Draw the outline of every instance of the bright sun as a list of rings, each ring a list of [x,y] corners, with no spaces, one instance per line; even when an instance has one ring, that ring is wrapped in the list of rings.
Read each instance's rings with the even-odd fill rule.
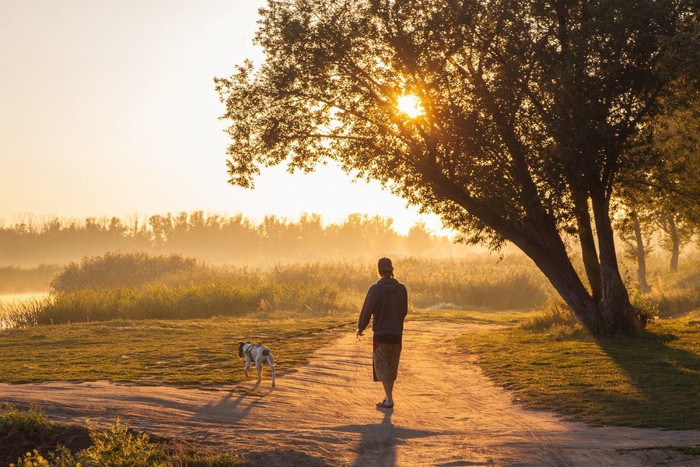
[[[415,95],[411,94],[400,96],[397,100],[397,109],[411,118],[415,118],[424,114],[424,109],[422,108],[420,99]]]

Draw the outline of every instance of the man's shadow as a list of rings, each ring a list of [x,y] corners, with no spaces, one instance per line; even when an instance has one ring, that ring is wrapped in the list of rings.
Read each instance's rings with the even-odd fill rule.
[[[353,465],[358,466],[372,465],[393,466],[397,465],[397,445],[408,439],[419,438],[436,435],[441,433],[431,431],[397,427],[392,423],[391,418],[393,414],[393,409],[376,409],[384,415],[381,422],[375,424],[334,426],[331,430],[361,434],[361,439],[357,448],[357,457]]]

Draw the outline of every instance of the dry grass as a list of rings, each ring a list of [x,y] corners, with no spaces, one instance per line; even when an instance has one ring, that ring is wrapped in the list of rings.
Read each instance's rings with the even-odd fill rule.
[[[307,316],[336,315],[359,311],[368,287],[377,280],[376,265],[363,263],[310,263],[281,265],[267,269],[210,267],[177,257],[149,257],[145,255],[121,254],[89,259],[69,265],[53,282],[54,288],[50,298],[43,301],[4,307],[0,312],[16,326],[124,319],[199,319],[217,316],[245,316],[253,313],[291,311]],[[521,258],[513,258],[508,262],[498,263],[494,257],[484,256],[458,260],[397,259],[395,263],[398,278],[408,286],[411,303],[418,308],[451,308],[493,310],[531,309],[542,304],[545,299],[546,284],[534,267]]]

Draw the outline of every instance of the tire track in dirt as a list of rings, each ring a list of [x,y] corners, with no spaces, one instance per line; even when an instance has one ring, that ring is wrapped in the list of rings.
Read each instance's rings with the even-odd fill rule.
[[[82,424],[87,417],[97,426],[110,424],[118,416],[134,427],[157,435],[184,439],[219,448],[231,448],[248,456],[252,465],[341,465],[378,466],[439,465],[445,466],[498,465],[700,465],[699,458],[661,450],[629,450],[667,445],[691,445],[700,443],[700,431],[679,431],[609,427],[591,427],[582,423],[565,421],[552,413],[526,409],[513,402],[511,395],[488,380],[472,359],[454,351],[450,338],[485,326],[469,324],[407,321],[403,351],[395,392],[396,408],[392,411],[379,411],[373,406],[383,395],[380,384],[371,382],[371,337],[357,341],[352,333],[345,333],[315,353],[311,362],[290,375],[278,378],[278,387],[272,390],[266,377],[258,388],[250,381],[231,389],[201,390],[123,385],[101,382],[76,384],[59,382],[21,385],[0,385],[0,400],[23,404],[34,403],[42,407],[52,420]],[[234,360],[231,371],[242,371],[242,362]]]

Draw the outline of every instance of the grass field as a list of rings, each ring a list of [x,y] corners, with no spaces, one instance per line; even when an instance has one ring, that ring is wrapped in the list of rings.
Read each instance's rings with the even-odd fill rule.
[[[553,410],[575,419],[594,424],[683,429],[700,429],[700,311],[681,318],[651,323],[644,337],[611,337],[593,338],[579,328],[558,325],[548,329],[538,330],[516,326],[466,335],[459,339],[458,345],[466,351],[477,355],[480,366],[498,384],[515,392],[517,399],[528,406]]]
[[[312,352],[325,344],[341,332],[353,332],[355,328],[356,314],[327,317],[310,317],[294,318],[291,313],[274,313],[275,317],[265,319],[220,317],[200,320],[152,320],[112,321],[39,326],[5,330],[0,336],[0,382],[21,383],[58,380],[67,381],[88,381],[103,380],[144,384],[170,384],[201,387],[213,385],[234,384],[242,380],[242,363],[234,353],[240,340],[275,344],[277,371],[282,375],[307,360]],[[510,325],[521,321],[535,312],[504,311],[492,312],[452,310],[412,310],[407,320],[438,320],[484,324]],[[342,325],[329,331],[317,331]]]
[[[290,319],[292,318],[260,320],[245,318],[221,318],[202,320],[172,321],[163,320],[117,321],[29,327],[4,331],[0,336],[0,382],[21,383],[57,380],[68,381],[89,381],[102,380],[143,384],[167,384],[198,387],[235,384],[243,380],[242,362],[235,353],[239,341],[274,342],[278,375],[283,375],[306,361],[314,350],[328,342],[338,332],[353,332],[354,319],[347,317]],[[353,324],[333,331],[313,332],[348,322]],[[287,340],[284,336],[297,336]]]

